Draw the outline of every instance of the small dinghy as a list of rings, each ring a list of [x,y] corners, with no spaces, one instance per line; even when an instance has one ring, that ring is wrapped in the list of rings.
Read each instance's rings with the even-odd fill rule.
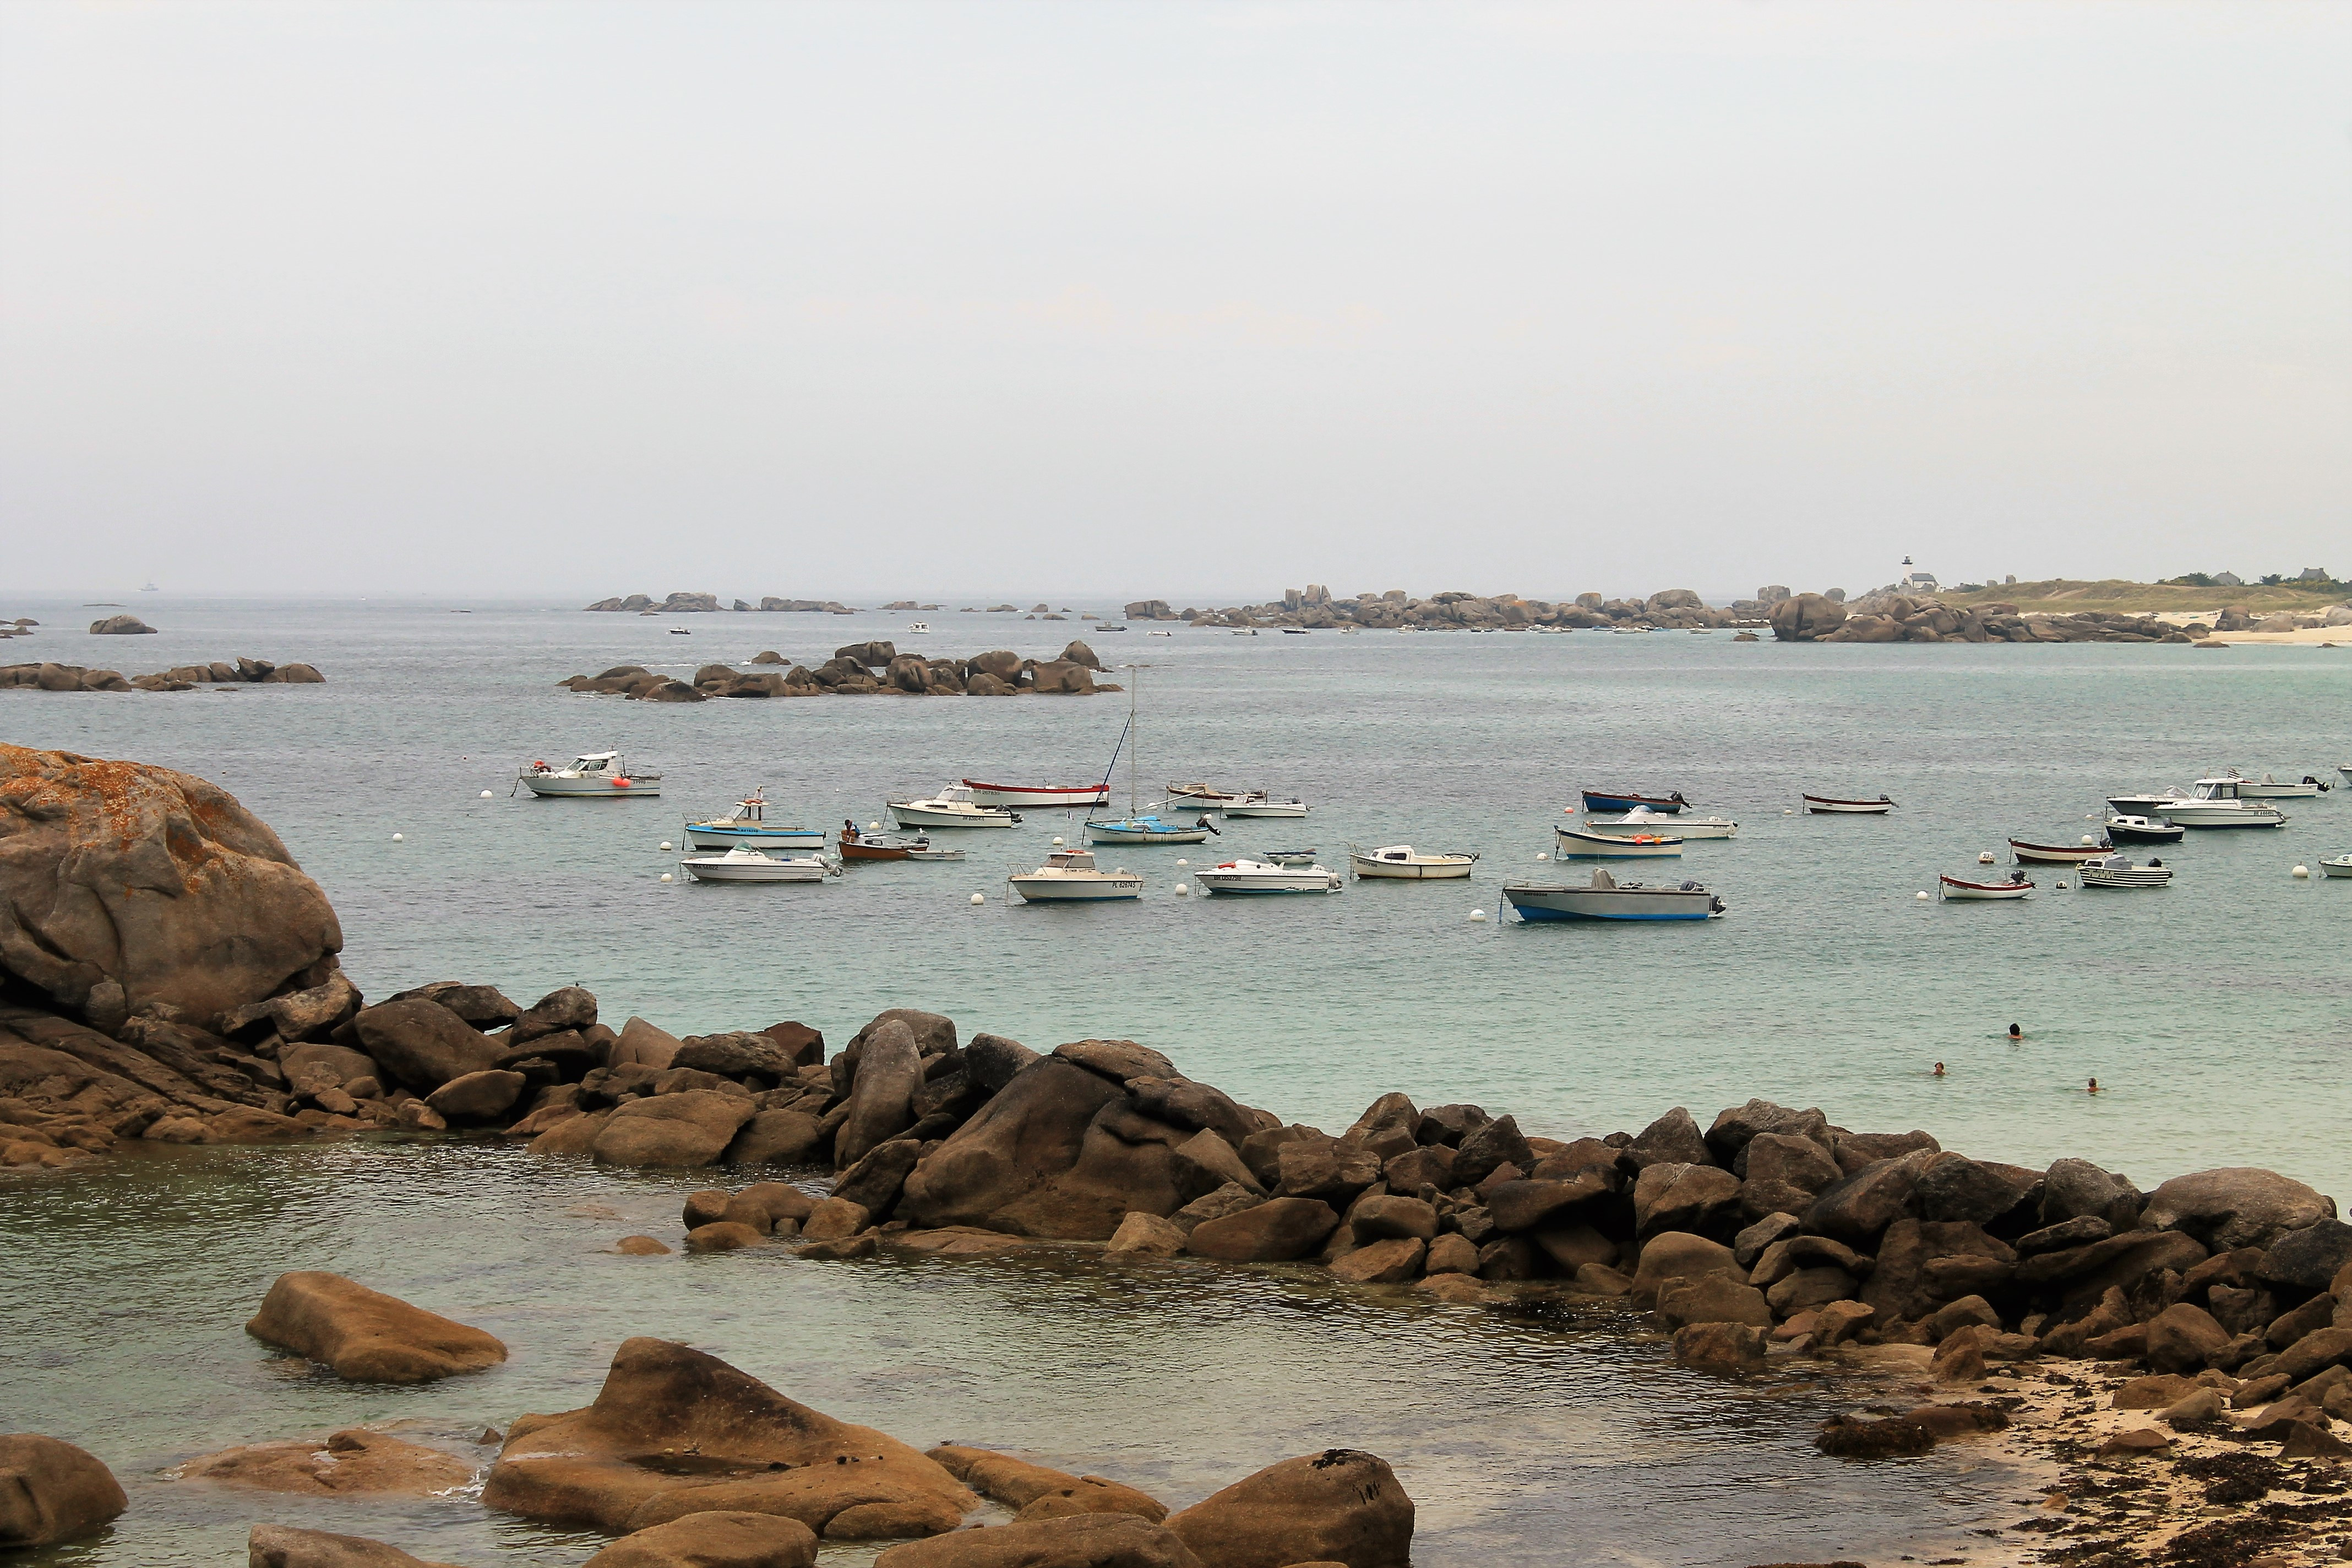
[[[1817,796],[1807,794],[1801,795],[1808,814],[1827,815],[1886,815],[1893,809],[1895,803],[1884,795],[1874,800],[1856,800]]]
[[[2137,866],[2118,853],[2083,862],[2078,868],[2080,885],[2084,888],[2160,888],[2168,886],[2174,873],[2158,859],[2152,859],[2145,865]]]
[[[1664,797],[1648,797],[1627,792],[1585,789],[1580,792],[1584,811],[1596,814],[1620,814],[1643,808],[1654,813],[1679,814],[1689,805],[1679,791]]]
[[[965,851],[961,849],[949,849],[927,847],[910,847],[905,858],[911,861],[924,861],[945,862],[962,861],[965,858]]]
[[[1621,858],[1680,857],[1683,852],[1684,838],[1653,834],[1620,835],[1586,833],[1564,826],[1555,827],[1556,854],[1564,858]]]
[[[2317,863],[2323,878],[2335,879],[2352,879],[2352,853],[2320,859]]]
[[[1596,868],[1587,887],[1526,882],[1504,884],[1501,894],[1524,921],[1580,920],[1634,921],[1701,921],[1724,913],[1722,901],[1702,884],[1686,881],[1675,887],[1653,887],[1639,883],[1617,881],[1606,869]]]
[[[1196,870],[1193,879],[1204,892],[1226,894],[1333,893],[1340,891],[1344,883],[1339,874],[1319,865],[1282,864],[1243,858]]]
[[[1358,879],[1456,879],[1468,878],[1478,857],[1475,853],[1421,853],[1407,844],[1364,851],[1349,846],[1350,865]]]
[[[2137,815],[2118,815],[2109,818],[2105,824],[2105,835],[2114,843],[2179,843],[2186,837],[2186,828],[2163,819]]]
[[[1004,807],[980,804],[969,787],[959,784],[942,787],[933,797],[888,800],[885,805],[898,827],[1010,827],[1021,824],[1021,816]]]
[[[681,863],[694,880],[711,882],[815,882],[839,871],[819,857],[782,857],[738,843],[721,855],[683,858]]]
[[[1938,875],[1939,889],[1942,899],[1948,901],[2001,901],[2025,899],[2036,886],[2020,871],[2012,873],[2009,881],[1995,883],[1980,883]]]
[[[2113,844],[2093,840],[2078,846],[2056,846],[2040,845],[2011,838],[2009,843],[2019,862],[2032,864],[2076,864],[2102,858],[2113,853]]]
[[[1738,823],[1726,818],[1667,815],[1639,807],[1618,816],[1588,816],[1585,826],[1588,832],[1623,835],[1662,833],[1686,839],[1727,839],[1737,837]]]

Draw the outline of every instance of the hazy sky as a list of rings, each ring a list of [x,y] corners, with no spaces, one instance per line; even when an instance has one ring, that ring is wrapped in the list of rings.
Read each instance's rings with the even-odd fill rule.
[[[118,4],[10,0],[0,28],[0,590],[280,591],[956,596],[1086,593],[1226,603],[1297,584],[1528,594],[1876,584],[1908,553],[1946,578],[2352,568],[2352,5],[1273,4]]]

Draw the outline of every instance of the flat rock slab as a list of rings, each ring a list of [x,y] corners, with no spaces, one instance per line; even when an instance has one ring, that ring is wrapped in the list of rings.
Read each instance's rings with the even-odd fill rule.
[[[178,1479],[312,1496],[376,1494],[428,1496],[464,1487],[472,1482],[478,1467],[451,1454],[376,1432],[350,1428],[326,1436],[239,1446],[193,1459],[177,1468]]]
[[[485,1369],[507,1360],[507,1347],[494,1336],[324,1271],[297,1271],[279,1276],[247,1329],[254,1336],[325,1365],[350,1381],[414,1384]]]

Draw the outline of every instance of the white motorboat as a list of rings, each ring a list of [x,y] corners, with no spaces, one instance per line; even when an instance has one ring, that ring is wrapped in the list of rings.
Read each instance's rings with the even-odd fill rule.
[[[814,882],[838,871],[819,857],[779,857],[739,843],[719,856],[685,857],[681,862],[690,877],[698,881],[754,882]]]
[[[2323,878],[2335,879],[2352,879],[2352,853],[2320,859],[2317,863]]]
[[[1143,886],[1141,879],[1121,868],[1113,872],[1100,871],[1091,850],[1065,848],[1052,851],[1045,864],[1034,872],[1009,877],[1008,884],[1025,901],[1099,901],[1139,899]]]
[[[1013,785],[987,783],[966,778],[959,781],[973,801],[983,805],[1034,808],[1092,808],[1109,805],[1109,781],[1088,786]]]
[[[1687,881],[1675,887],[1653,887],[1636,882],[1620,882],[1605,869],[1596,868],[1588,886],[1506,882],[1501,892],[1523,921],[1584,920],[1632,921],[1700,921],[1723,913],[1722,901],[1702,884]]]
[[[519,776],[518,783],[541,797],[640,797],[659,795],[661,774],[631,772],[619,752],[583,753],[563,767],[552,767],[543,761],[535,761]]]
[[[692,636],[691,629],[684,627],[672,627],[668,629],[668,635],[680,636]]]
[[[968,827],[1012,827],[1022,822],[1019,815],[1001,806],[985,805],[975,801],[971,789],[960,784],[943,786],[934,797],[916,799],[893,799],[885,803],[896,824],[901,828]]]
[[[2244,799],[2313,798],[2334,787],[2313,775],[2306,774],[2300,782],[2280,782],[2267,772],[2258,780],[2247,779],[2232,771],[2229,776],[2238,779],[2238,797]]]
[[[1891,812],[1895,803],[1883,795],[1875,800],[1856,800],[1816,796],[1807,794],[1801,796],[1808,814],[1829,815],[1885,815]]]
[[[687,820],[683,827],[689,845],[698,848],[723,849],[740,844],[763,849],[822,849],[827,839],[826,830],[821,828],[775,826],[764,823],[764,790],[757,790],[737,804],[737,810],[730,816]]]
[[[1188,783],[1171,783],[1167,787],[1168,803],[1172,806],[1197,811],[1222,811],[1233,805],[1244,802],[1249,798],[1248,792],[1224,791],[1206,783],[1196,781]]]
[[[2082,862],[2077,868],[2080,885],[2084,888],[2161,888],[2168,885],[2174,872],[2160,860],[2153,858],[2145,865],[2135,865],[2124,855],[2115,854]]]
[[[1194,879],[1204,892],[1234,894],[1336,893],[1342,889],[1343,880],[1339,874],[1318,864],[1305,866],[1278,864],[1243,858],[1196,870]]]
[[[2006,881],[1996,883],[1981,883],[1939,875],[1939,894],[1947,901],[2001,901],[2025,899],[2036,886],[2019,870]]]
[[[1674,815],[1654,812],[1643,806],[1618,816],[1587,816],[1585,826],[1588,832],[1618,835],[1664,834],[1686,839],[1727,839],[1737,837],[1738,823],[1722,817]]]
[[[908,629],[909,633],[921,634],[929,634],[930,629],[927,623],[919,620],[910,624]]]
[[[1555,827],[1556,854],[1562,858],[1622,858],[1681,857],[1684,839],[1653,833],[1621,835],[1585,833],[1565,826]]]
[[[1242,801],[1223,807],[1224,813],[1228,817],[1299,819],[1307,816],[1310,808],[1300,799],[1272,797],[1263,792],[1253,792]]]
[[[1475,853],[1421,853],[1407,844],[1364,850],[1349,846],[1350,868],[1359,879],[1456,879],[1468,878],[1478,857]]]
[[[945,849],[924,847],[909,847],[904,858],[911,861],[951,862],[963,860],[966,857],[963,849]]]
[[[2193,828],[2216,827],[2273,827],[2283,826],[2287,819],[2273,806],[2241,796],[2241,781],[2231,776],[2198,780],[2189,795],[2157,797],[2111,797],[2111,806],[2123,800],[2143,799],[2157,802],[2161,817],[2178,826]]]

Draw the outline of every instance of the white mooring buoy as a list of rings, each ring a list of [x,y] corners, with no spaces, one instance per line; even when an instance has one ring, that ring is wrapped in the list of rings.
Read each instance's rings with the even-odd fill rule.
[[[2307,866],[2299,864],[2293,868],[2291,876],[2296,879],[2308,879],[2311,874]]]
[[[1175,863],[1178,868],[1185,868],[1189,867],[1189,859],[1180,858]]]
[[[1487,920],[1486,912],[1481,909],[1474,909],[1470,913],[1468,918],[1471,922],[1484,922]]]
[[[1915,894],[1916,900],[1924,901],[1929,900],[1930,895],[1927,891],[1923,889]]]
[[[671,841],[664,840],[659,843],[658,849],[663,852],[671,852],[675,847]]]
[[[2066,890],[2070,885],[2064,880],[2060,879],[2054,885],[2057,890]]]
[[[878,821],[869,821],[867,827],[867,831],[872,832],[880,830],[880,825]]]
[[[1065,839],[1061,837],[1056,836],[1051,841],[1053,846],[1058,847],[1065,847]]]
[[[975,891],[970,897],[970,903],[974,906],[983,905],[986,901],[985,895]]]
[[[396,843],[404,841],[404,837],[402,833],[395,832],[392,837],[392,841]]]
[[[1183,897],[1189,895],[1189,889],[1187,884],[1180,882],[1174,885],[1173,890],[1176,896]]]
[[[661,874],[659,880],[664,883],[670,883],[675,880],[673,873],[665,872]]]
[[[489,799],[494,798],[492,791],[487,789],[480,792],[479,798],[486,799]]]
[[[1995,864],[1996,857],[1991,851],[1984,851],[1979,853],[1978,858],[1979,864]]]

